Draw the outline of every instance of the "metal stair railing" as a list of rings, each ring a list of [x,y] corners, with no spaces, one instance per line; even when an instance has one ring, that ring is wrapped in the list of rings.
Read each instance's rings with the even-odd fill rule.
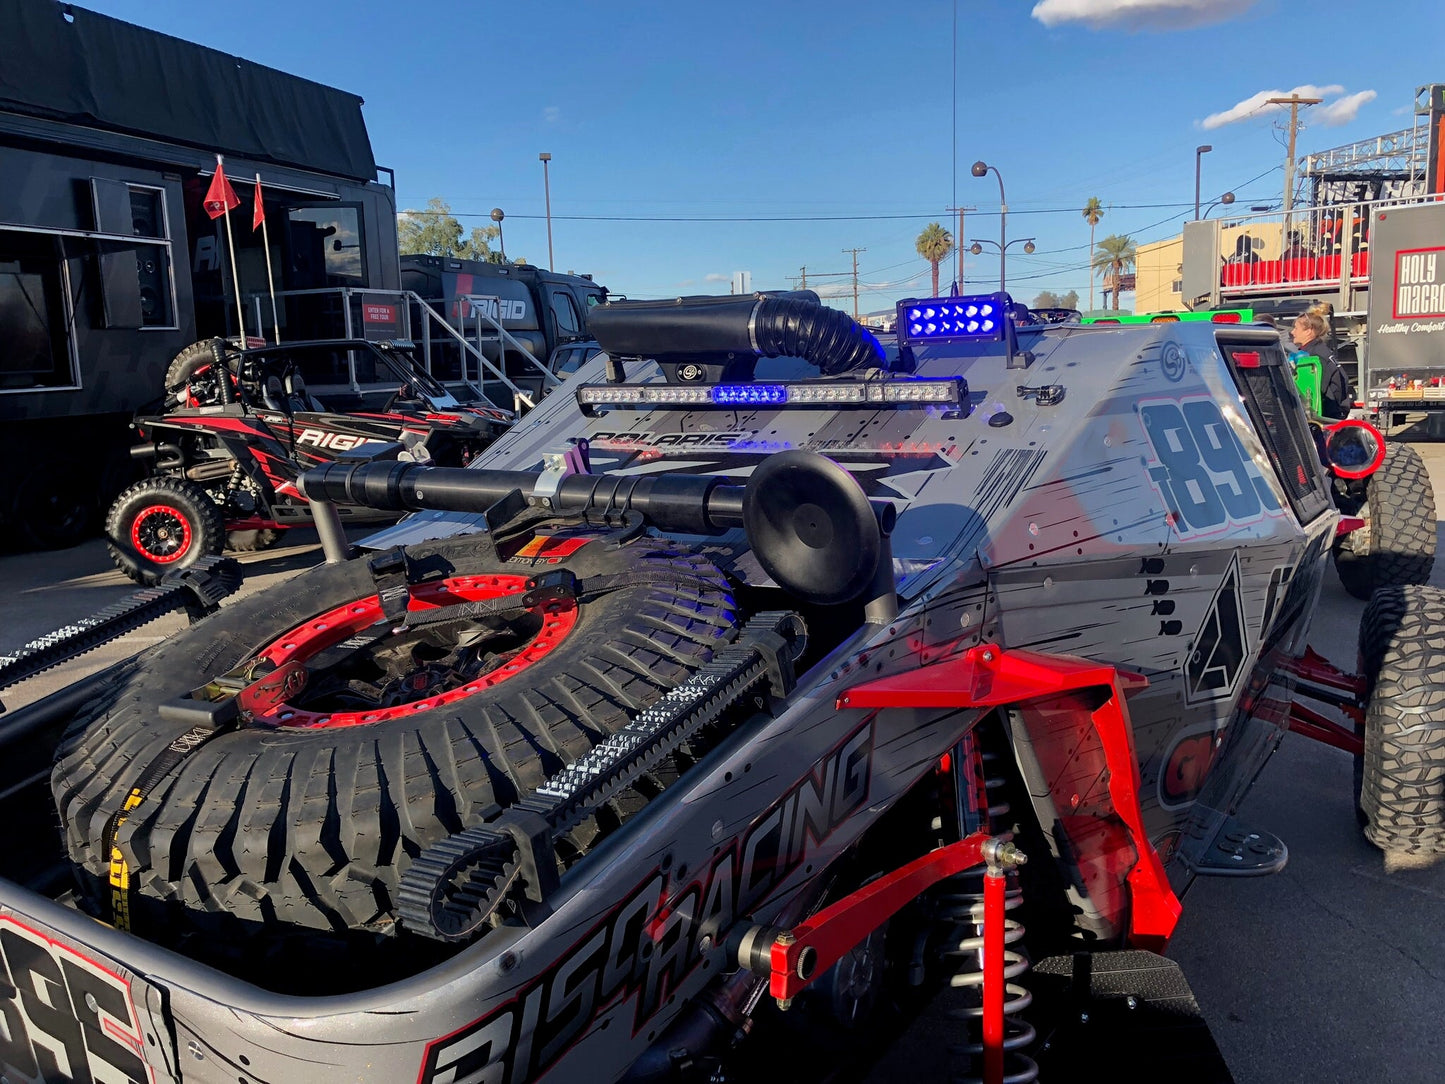
[[[463,295],[457,299],[466,302],[474,319],[478,344],[482,343],[482,326],[484,321],[495,333],[485,341],[498,343],[499,358],[505,366],[505,345],[509,344],[523,356],[542,375],[542,388],[558,386],[562,381],[547,368],[546,364],[535,357],[527,346],[507,331],[494,313],[500,314],[500,298],[489,295]]]
[[[427,301],[413,291],[407,291],[406,295],[409,301],[417,305],[422,317],[427,336],[428,347],[430,343],[430,328],[433,321],[461,347],[465,355],[469,355],[477,361],[479,383],[483,367],[512,393],[514,409],[520,413],[523,407],[530,409],[536,405],[530,393],[511,380],[503,370],[486,357],[480,346],[480,342],[474,343],[468,340],[464,333],[455,327]],[[467,378],[465,362],[462,373],[463,379]]]

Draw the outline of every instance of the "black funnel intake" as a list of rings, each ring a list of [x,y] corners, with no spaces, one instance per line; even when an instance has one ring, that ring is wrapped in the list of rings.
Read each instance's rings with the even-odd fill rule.
[[[853,601],[872,585],[886,556],[890,583],[892,576],[891,555],[886,541],[897,516],[892,503],[870,501],[853,477],[837,463],[817,453],[795,450],[768,455],[750,476],[743,497],[743,521],[750,545],[761,566],[781,588],[819,605]]]

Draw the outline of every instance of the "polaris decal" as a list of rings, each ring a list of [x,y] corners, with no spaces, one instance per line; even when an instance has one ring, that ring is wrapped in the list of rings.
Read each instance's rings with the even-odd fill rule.
[[[707,869],[697,871],[680,890],[670,889],[679,880],[664,867],[655,869],[590,931],[509,1002],[462,1029],[427,1046],[417,1084],[516,1084],[539,1077],[584,1033],[605,1008],[635,997],[633,1035],[641,1031],[732,925],[763,901],[869,798],[873,749],[873,724],[871,716],[716,857]],[[709,949],[701,946],[704,935],[711,939]]]
[[[699,448],[727,448],[750,434],[741,432],[657,433],[650,431],[624,432],[600,432],[590,437],[590,443],[596,446],[626,449],[672,447]]]
[[[332,449],[338,451],[349,451],[369,443],[378,442],[372,437],[341,433],[329,433],[323,430],[308,428],[304,428],[296,439],[298,444]]]
[[[140,1084],[155,1079],[141,1055],[145,1041],[128,982],[103,966],[7,916],[0,916],[0,1065],[9,1079]]]

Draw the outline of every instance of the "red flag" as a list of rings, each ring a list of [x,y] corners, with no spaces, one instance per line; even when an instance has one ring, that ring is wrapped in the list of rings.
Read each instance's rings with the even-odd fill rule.
[[[253,222],[252,226],[253,232],[261,227],[265,220],[261,182],[258,174],[256,178],[254,198]]]
[[[240,205],[240,201],[225,176],[221,162],[218,157],[217,168],[204,200],[204,211],[215,220]]]

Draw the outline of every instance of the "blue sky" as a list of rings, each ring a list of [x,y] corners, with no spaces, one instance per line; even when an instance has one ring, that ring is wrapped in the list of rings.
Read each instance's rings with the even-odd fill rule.
[[[399,207],[419,207],[440,194],[467,225],[484,224],[492,206],[505,209],[507,253],[547,263],[541,151],[549,151],[556,268],[584,272],[631,298],[726,292],[732,272],[750,270],[754,288],[787,288],[806,264],[811,285],[849,292],[832,303],[851,308],[851,279],[819,276],[849,270],[857,246],[864,312],[929,292],[928,267],[913,251],[918,232],[957,201],[979,209],[966,219],[968,239],[998,237],[998,183],[968,172],[977,158],[999,167],[1008,190],[1010,238],[1035,237],[1037,253],[1009,252],[1009,288],[1026,300],[1042,288],[1088,292],[1088,228],[1079,211],[1095,195],[1109,208],[1097,233],[1127,232],[1141,242],[1172,235],[1192,212],[1196,145],[1215,147],[1202,161],[1205,200],[1233,188],[1241,205],[1281,199],[1283,152],[1275,117],[1249,108],[1253,95],[1311,85],[1329,91],[1300,136],[1301,154],[1410,126],[1415,85],[1445,80],[1445,2],[1396,0],[1386,6],[1318,0],[957,0],[957,96],[953,91],[953,0],[694,3],[571,2],[331,3],[261,0],[220,7],[191,0],[89,0],[84,6],[360,94],[377,161],[396,170]],[[984,288],[997,283],[997,257],[965,255],[965,282]],[[1202,123],[1232,110],[1245,119]]]

